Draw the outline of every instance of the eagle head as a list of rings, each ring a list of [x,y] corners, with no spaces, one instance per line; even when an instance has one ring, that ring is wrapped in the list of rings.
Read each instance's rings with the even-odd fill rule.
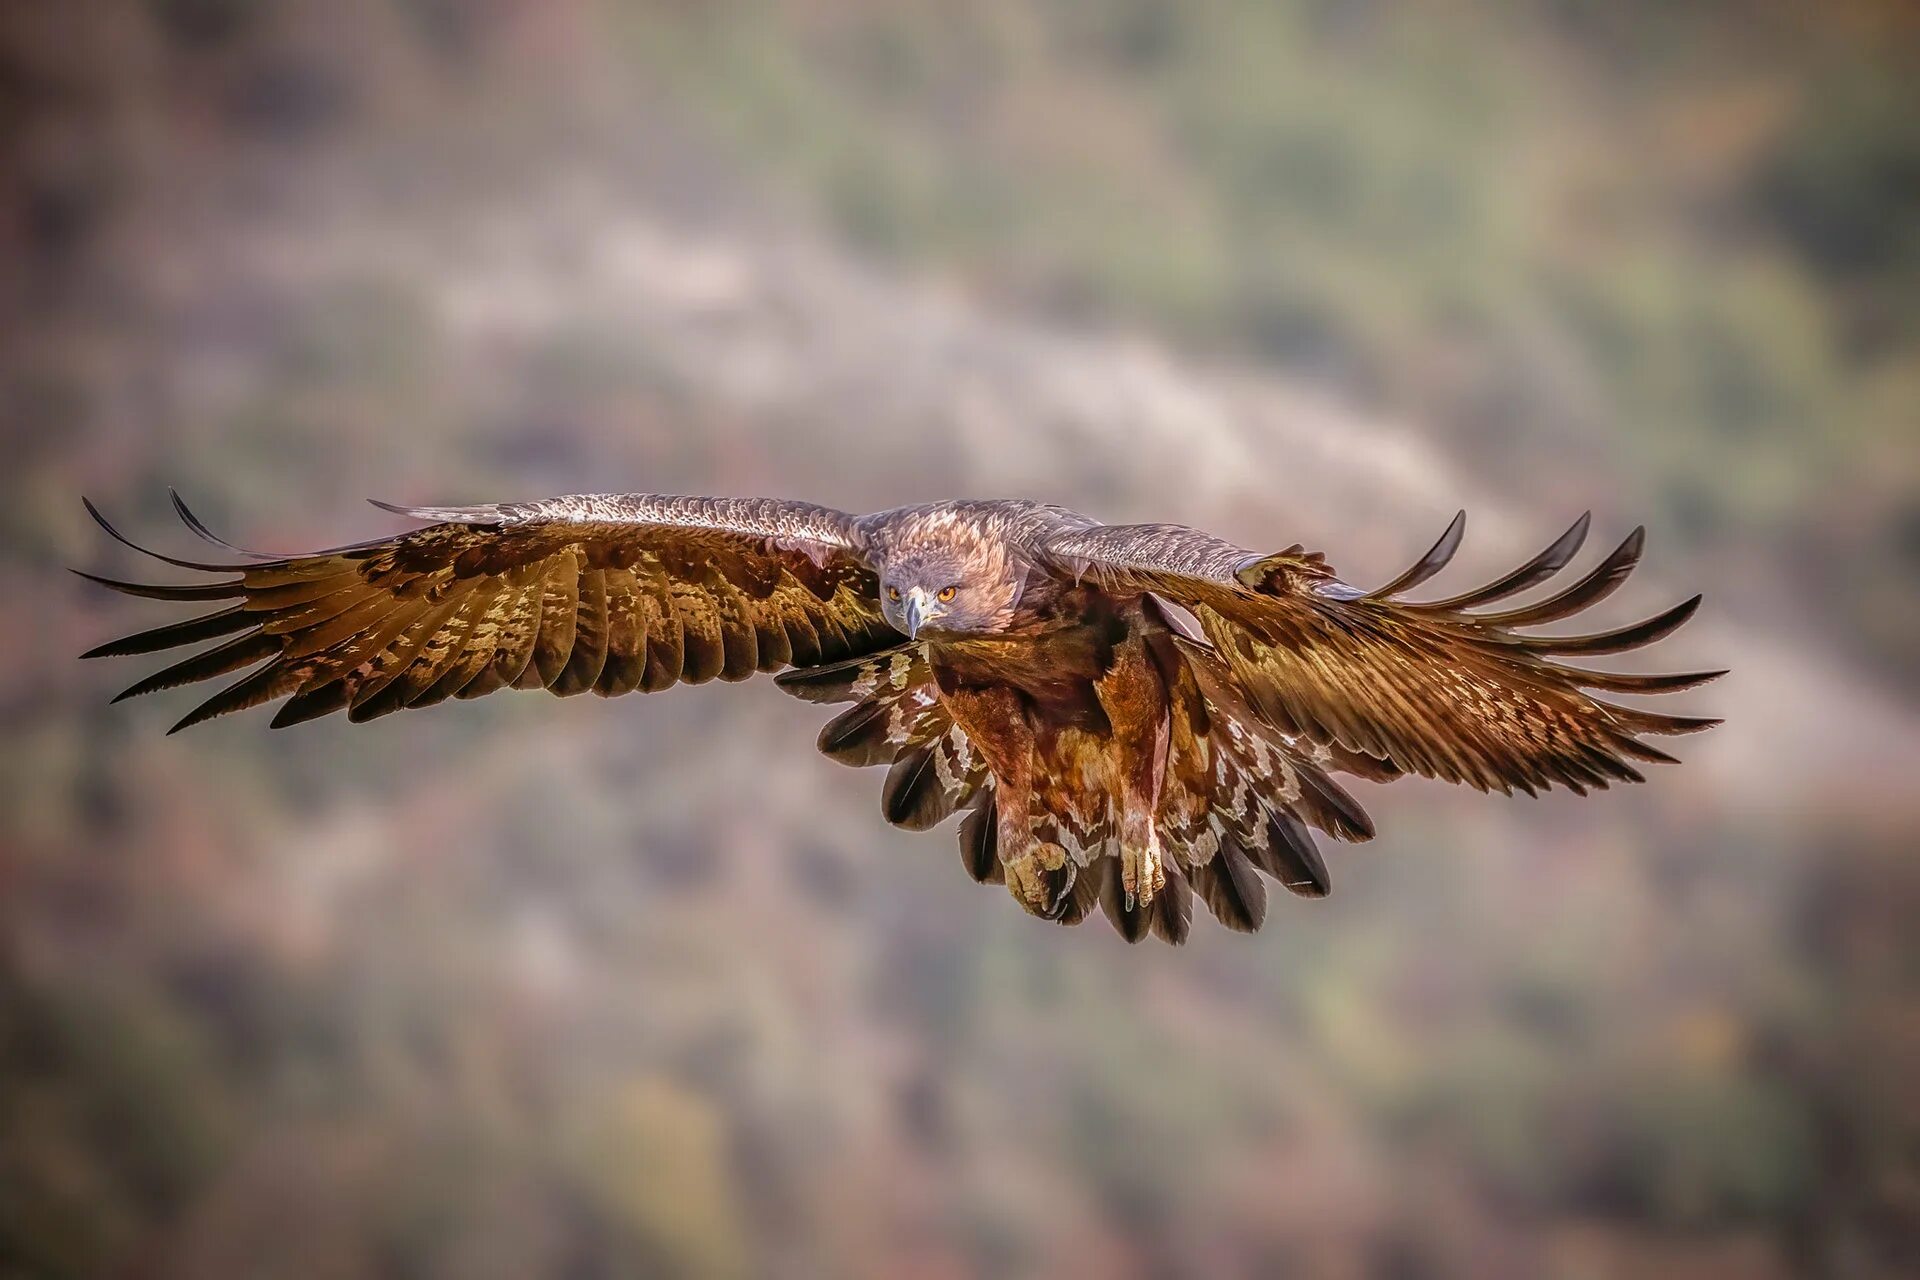
[[[880,566],[880,604],[888,623],[911,638],[991,634],[1005,631],[1011,624],[1025,578],[1025,569],[999,540],[978,536],[963,527],[948,525],[941,536],[922,538],[896,549]]]

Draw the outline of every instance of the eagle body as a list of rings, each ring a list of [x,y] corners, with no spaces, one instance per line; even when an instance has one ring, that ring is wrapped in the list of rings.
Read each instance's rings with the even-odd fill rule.
[[[1336,774],[1383,782],[1411,772],[1492,790],[1597,789],[1642,778],[1634,762],[1673,760],[1642,737],[1696,731],[1718,722],[1648,711],[1595,696],[1674,692],[1721,674],[1642,675],[1595,670],[1555,659],[1633,649],[1667,635],[1694,613],[1699,596],[1635,626],[1582,635],[1541,636],[1532,628],[1575,615],[1613,592],[1641,557],[1642,530],[1569,584],[1525,605],[1510,601],[1565,569],[1588,531],[1585,516],[1528,563],[1479,588],[1435,601],[1404,598],[1450,560],[1465,528],[1461,515],[1426,555],[1384,588],[1359,590],[1299,546],[1263,555],[1180,525],[1105,525],[1067,509],[1018,499],[929,503],[859,516],[783,499],[584,495],[473,507],[386,508],[427,523],[409,532],[304,555],[253,553],[219,540],[175,497],[187,527],[236,557],[211,563],[145,552],[203,577],[192,584],[156,585],[83,575],[129,595],[216,603],[209,612],[102,645],[86,656],[139,654],[218,640],[129,688],[122,697],[244,671],[174,727],[277,700],[276,727],[343,710],[354,721],[510,687],[607,696],[770,672],[789,694],[845,707],[820,732],[819,750],[844,764],[888,766],[882,813],[894,825],[923,830],[959,815],[960,860],[974,880],[1001,884],[1032,915],[1073,924],[1099,908],[1126,939],[1186,940],[1197,900],[1228,927],[1251,932],[1265,919],[1269,879],[1302,896],[1324,896],[1331,882],[1313,834],[1365,841],[1374,827]]]

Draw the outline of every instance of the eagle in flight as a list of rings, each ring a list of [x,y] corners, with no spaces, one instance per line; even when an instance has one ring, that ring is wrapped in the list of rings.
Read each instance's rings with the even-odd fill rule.
[[[1535,633],[1612,595],[1642,556],[1642,529],[1566,587],[1531,603],[1498,605],[1563,570],[1585,540],[1588,515],[1522,566],[1474,589],[1430,601],[1404,598],[1448,563],[1462,540],[1464,512],[1406,572],[1372,591],[1344,583],[1315,551],[1257,552],[1172,524],[1106,525],[1057,506],[1017,500],[936,502],[860,516],[781,499],[602,494],[469,507],[380,507],[427,524],[406,533],[293,557],[250,552],[217,539],[174,495],[183,522],[236,558],[213,563],[145,553],[213,579],[159,586],[83,575],[124,594],[218,604],[216,609],[97,647],[86,657],[150,653],[226,637],[123,691],[122,698],[252,669],[191,711],[174,729],[281,698],[276,728],[343,710],[354,721],[510,687],[607,696],[775,671],[779,688],[813,702],[852,704],[823,728],[818,749],[847,765],[889,765],[881,805],[889,823],[920,831],[958,814],[961,863],[976,881],[1001,884],[1033,915],[1074,924],[1098,907],[1125,938],[1187,939],[1196,895],[1230,929],[1257,930],[1268,908],[1263,874],[1304,897],[1326,895],[1330,876],[1311,832],[1361,842],[1375,828],[1334,774],[1384,781],[1409,773],[1511,793],[1642,781],[1635,763],[1674,760],[1642,737],[1694,732],[1719,722],[1618,705],[1594,695],[1675,692],[1723,673],[1639,676],[1557,662],[1631,650],[1669,635],[1696,611],[1698,595],[1639,624],[1577,636]]]

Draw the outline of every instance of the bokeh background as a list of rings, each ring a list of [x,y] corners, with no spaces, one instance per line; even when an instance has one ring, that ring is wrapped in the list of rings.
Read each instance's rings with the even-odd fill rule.
[[[0,1276],[13,1277],[1236,1276],[1892,1276],[1920,1269],[1920,668],[1920,14],[1907,3],[1196,2],[699,4],[613,0],[8,0],[0,6],[0,587]],[[1608,616],[1621,622],[1705,588],[1708,608],[1650,664],[1735,668],[1685,705],[1730,718],[1646,786],[1593,798],[1492,799],[1420,782],[1357,788],[1383,834],[1334,854],[1330,901],[1279,901],[1258,937],[1201,926],[1183,951],[1037,923],[962,875],[949,832],[915,837],[879,821],[878,782],[813,755],[819,713],[758,681],[607,702],[507,695],[377,722],[269,732],[261,714],[162,737],[191,695],[106,706],[140,671],[72,656],[171,613],[89,590],[62,567],[129,573],[135,563],[83,520],[80,493],[176,552],[166,484],[243,543],[300,550],[397,528],[358,500],[475,501],[598,489],[789,494],[859,510],[954,494],[1038,496],[1114,519],[1189,521],[1258,548],[1305,540],[1362,584],[1398,571],[1463,504],[1472,522],[1455,584],[1510,566],[1592,506],[1601,543],[1648,523],[1651,559]]]

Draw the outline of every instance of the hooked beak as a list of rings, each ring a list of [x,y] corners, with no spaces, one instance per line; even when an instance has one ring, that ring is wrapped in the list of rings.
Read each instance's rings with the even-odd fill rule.
[[[910,639],[916,639],[921,628],[935,613],[924,589],[916,587],[907,592],[904,608],[904,618],[906,625],[906,631]]]

